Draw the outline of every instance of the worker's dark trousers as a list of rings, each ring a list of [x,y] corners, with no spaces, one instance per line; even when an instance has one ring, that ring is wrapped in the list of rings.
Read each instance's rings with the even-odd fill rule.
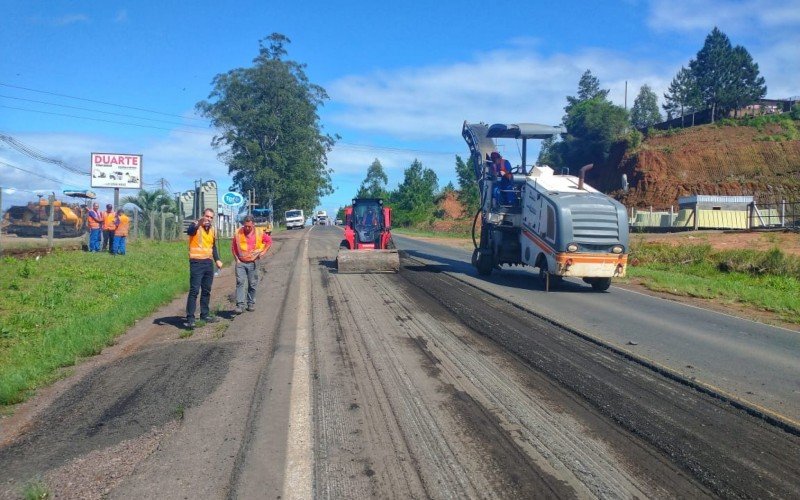
[[[186,313],[187,318],[195,318],[196,305],[198,294],[200,295],[200,317],[204,319],[209,316],[210,297],[214,274],[214,263],[212,259],[198,260],[190,259],[190,288],[187,300]]]
[[[114,253],[113,248],[113,243],[115,230],[103,230],[103,245],[102,250],[104,251],[108,250],[112,254]]]

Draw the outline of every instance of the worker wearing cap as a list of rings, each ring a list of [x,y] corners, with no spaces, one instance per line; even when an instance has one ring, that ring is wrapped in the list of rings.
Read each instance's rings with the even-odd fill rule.
[[[113,245],[114,235],[116,228],[116,213],[113,208],[113,204],[107,204],[106,211],[102,214],[103,218],[103,244],[102,249],[104,252],[107,248],[110,254],[114,254]]]
[[[101,238],[103,218],[100,212],[98,203],[94,203],[92,209],[87,212],[87,226],[89,230],[89,252],[99,252],[101,248]]]
[[[216,243],[216,232],[213,225],[214,211],[208,207],[203,213],[203,217],[190,225],[187,230],[189,237],[190,287],[187,299],[186,314],[186,324],[189,328],[193,328],[195,324],[195,313],[198,295],[200,295],[200,319],[206,322],[215,322],[219,319],[210,315],[210,298],[214,275],[214,264],[219,270],[224,265],[220,259]]]
[[[130,219],[121,208],[117,212],[117,216],[115,220],[115,228],[113,244],[113,253],[117,255],[126,255],[126,242],[129,231],[130,223]]]
[[[234,314],[241,314],[244,310],[246,301],[248,311],[255,311],[255,300],[258,277],[256,262],[265,254],[272,244],[271,238],[263,229],[255,227],[254,218],[248,214],[243,221],[243,226],[237,231],[232,240],[231,247],[232,253],[236,262],[235,266],[236,278],[236,306],[234,310]]]

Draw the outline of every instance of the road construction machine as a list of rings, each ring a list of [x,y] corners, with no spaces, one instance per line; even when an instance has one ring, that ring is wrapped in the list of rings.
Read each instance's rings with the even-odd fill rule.
[[[37,202],[30,202],[25,205],[11,206],[4,215],[6,226],[3,230],[8,234],[15,234],[20,237],[42,237],[48,235],[48,220],[50,208],[48,198],[41,196]],[[83,235],[86,229],[85,222],[87,210],[85,206],[77,204],[67,204],[55,199],[53,203],[53,237],[58,238],[64,238],[77,237]],[[65,191],[65,195],[78,198],[95,199],[94,193],[89,191]]]
[[[399,256],[391,237],[391,208],[383,206],[383,200],[374,198],[358,198],[353,200],[352,205],[345,208],[344,235],[337,257],[337,268],[339,273],[388,273],[399,272]]]
[[[488,125],[483,123],[471,124],[464,121],[462,135],[470,149],[476,180],[480,188],[481,206],[473,222],[473,250],[472,262],[480,275],[487,276],[503,265],[525,265],[538,268],[540,278],[546,291],[564,277],[580,277],[596,291],[607,291],[613,277],[624,277],[627,267],[629,234],[626,209],[622,204],[586,184],[584,177],[592,164],[582,167],[578,176],[569,175],[568,169],[558,174],[550,166],[538,165],[527,168],[527,141],[533,139],[547,139],[566,132],[563,128],[529,123]],[[498,161],[495,140],[502,138],[521,140],[521,165],[508,171],[505,165],[498,167],[492,161]],[[480,221],[480,236],[475,234]],[[503,178],[497,176],[497,171],[503,171]]]

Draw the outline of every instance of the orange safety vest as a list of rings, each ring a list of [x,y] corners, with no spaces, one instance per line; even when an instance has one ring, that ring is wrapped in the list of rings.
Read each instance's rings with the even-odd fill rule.
[[[255,248],[251,250],[248,249],[248,236],[244,233],[244,229],[240,228],[237,232],[235,240],[237,243],[237,247],[239,259],[244,262],[250,262],[254,261],[257,254],[266,248],[266,246],[263,240],[264,230],[258,227],[254,228],[255,236]]]
[[[87,225],[89,229],[98,229],[101,227],[101,223],[96,219],[100,219],[100,215],[96,211],[90,210],[87,216]]]
[[[189,237],[189,255],[190,259],[204,260],[209,259],[213,259],[213,247],[215,239],[215,228],[212,226],[207,232],[202,225],[197,228],[197,232]]]
[[[130,223],[130,219],[127,215],[123,214],[119,216],[119,224],[115,230],[115,236],[123,236],[127,237],[129,232]]]
[[[116,225],[115,221],[116,217],[116,213],[112,212],[110,213],[106,212],[102,215],[104,216],[103,229],[106,230],[116,230]]]

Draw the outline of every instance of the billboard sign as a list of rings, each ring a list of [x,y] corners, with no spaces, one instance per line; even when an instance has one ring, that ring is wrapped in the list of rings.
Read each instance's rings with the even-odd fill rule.
[[[141,189],[142,185],[142,155],[130,154],[104,153],[91,153],[91,188],[108,188]]]
[[[244,205],[245,201],[244,196],[236,192],[228,192],[223,195],[223,203],[228,206],[233,207],[238,207]]]

